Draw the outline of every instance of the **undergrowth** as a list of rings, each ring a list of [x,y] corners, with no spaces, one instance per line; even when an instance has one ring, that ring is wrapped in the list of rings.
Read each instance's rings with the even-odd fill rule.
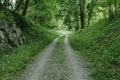
[[[82,55],[86,56],[91,63],[91,66],[93,69],[92,75],[95,80],[120,80],[120,48],[119,50],[120,44],[120,19],[118,19],[111,23],[110,23],[106,20],[102,20],[97,23],[94,24],[89,27],[84,29],[81,33],[79,32],[75,32],[70,35],[69,39],[71,44],[73,48],[79,51],[80,51],[81,55]]]
[[[58,35],[55,33],[51,32],[48,30],[42,27],[40,27],[40,25],[35,24],[32,22],[26,20],[27,23],[23,26],[27,28],[24,28],[23,32],[24,36],[25,34],[26,40],[25,44],[16,48],[15,48],[9,52],[0,54],[0,80],[17,80],[17,77],[20,73],[34,58],[34,56],[35,56],[47,45]]]

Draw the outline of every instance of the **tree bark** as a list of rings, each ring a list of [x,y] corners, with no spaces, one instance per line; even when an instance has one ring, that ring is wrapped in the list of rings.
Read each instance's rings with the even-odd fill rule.
[[[109,0],[109,21],[112,22],[112,7],[111,0]]]
[[[92,0],[91,4],[92,5],[88,7],[90,7],[88,14],[88,27],[90,25],[91,17],[92,17],[93,7],[94,3],[93,5],[94,1],[95,0]]]
[[[79,18],[77,13],[76,18],[76,25],[75,30],[78,31],[79,27]]]
[[[117,16],[117,0],[115,0],[114,3],[115,10],[114,13],[115,11],[115,16]]]
[[[29,3],[29,0],[26,0],[25,3],[22,14],[22,16],[25,16],[26,15]]]
[[[80,15],[81,25],[81,29],[84,29],[85,23],[85,0],[79,0],[80,8]]]
[[[1,2],[0,3],[0,11],[3,7],[3,6]]]

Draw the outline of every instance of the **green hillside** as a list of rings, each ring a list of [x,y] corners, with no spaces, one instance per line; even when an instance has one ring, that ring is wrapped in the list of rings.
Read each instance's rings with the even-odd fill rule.
[[[95,79],[96,80],[119,80],[120,78],[120,47],[120,22],[119,24],[120,19],[118,19],[109,24],[107,20],[102,20],[89,27],[87,27],[84,31],[80,32],[76,32],[71,34],[69,38],[71,43],[72,47],[79,51],[81,54],[79,55],[82,55],[87,56],[88,60],[93,64],[90,65],[93,70],[92,75]]]

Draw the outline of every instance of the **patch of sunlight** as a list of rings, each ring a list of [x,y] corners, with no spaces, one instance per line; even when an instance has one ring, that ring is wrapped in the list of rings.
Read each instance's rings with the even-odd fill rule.
[[[58,31],[57,31],[61,36],[66,35],[70,33],[70,31],[64,30],[60,30]]]

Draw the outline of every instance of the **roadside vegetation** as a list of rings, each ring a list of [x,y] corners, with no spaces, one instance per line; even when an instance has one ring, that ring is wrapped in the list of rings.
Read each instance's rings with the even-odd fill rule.
[[[26,31],[25,29],[24,32],[23,32],[26,37],[26,43],[23,45],[13,49],[8,52],[0,54],[0,80],[17,80],[17,75],[19,75],[22,70],[29,64],[40,51],[44,49],[44,47],[50,43],[57,35],[57,34],[50,31],[44,28],[39,25],[35,25],[32,23],[30,23],[30,26],[27,26],[26,24],[27,29],[26,27]]]
[[[0,36],[0,46],[1,48],[1,44],[6,44],[11,46],[11,48],[9,50],[6,46],[5,49],[7,50],[1,50],[0,48],[0,80],[18,80],[17,78],[18,76],[27,66],[41,50],[43,50],[57,35],[57,33],[52,30],[51,30],[44,28],[48,26],[46,20],[41,20],[45,23],[43,24],[45,25],[39,24],[43,22],[38,22],[36,21],[41,21],[39,17],[34,17],[36,14],[32,14],[31,11],[34,13],[35,9],[34,7],[38,5],[37,1],[35,0],[34,1],[30,0],[0,0]],[[13,25],[15,24],[16,29],[15,30],[19,28],[20,28],[21,31],[20,31],[25,38],[25,40],[23,44],[18,46],[14,45],[16,46],[11,45],[9,45],[13,43],[11,42],[10,44],[10,39],[14,33],[16,33],[15,31],[11,31],[13,28],[14,30],[14,26],[10,26]],[[7,27],[9,31],[5,31],[4,29],[6,26],[7,25],[8,25]],[[3,33],[5,34],[6,32],[8,33],[7,36],[3,35]],[[8,35],[11,30],[10,38]],[[6,42],[5,41],[5,40],[9,42],[8,43]],[[3,24],[4,22],[5,24],[4,26]],[[43,18],[45,16],[44,14]],[[37,6],[36,8],[38,9]],[[5,38],[8,37],[9,37],[9,38]],[[1,39],[4,38],[6,39]],[[10,25],[9,23],[11,23]],[[15,42],[14,40],[13,42]],[[16,2],[13,2],[14,1]],[[8,22],[8,24],[7,23]]]
[[[83,32],[75,32],[71,34],[69,38],[71,46],[75,49],[79,51],[80,55],[84,55],[90,62],[90,67],[93,68],[92,76],[93,76],[95,80],[119,80],[120,78],[120,48],[119,50],[120,44],[120,22],[119,24],[120,19],[116,19],[116,20],[109,24],[108,20],[104,19],[106,20],[100,20],[100,21],[96,23],[91,25],[90,27],[86,27]]]
[[[92,76],[93,76],[95,80],[120,80],[120,48],[119,50],[120,44],[120,0],[0,0],[0,80],[17,80],[17,76],[21,73],[23,69],[27,67],[27,66],[41,50],[43,50],[58,34],[59,33],[66,34],[70,32],[68,31],[76,31],[72,33],[71,33],[69,38],[71,46],[75,49],[79,51],[81,54],[79,55],[84,55],[91,62],[90,67],[93,68]],[[59,60],[61,55],[62,50],[61,43],[63,40],[63,36],[58,43],[58,45],[54,53],[56,58],[57,56],[58,58],[58,63],[63,61],[64,60]],[[56,33],[57,30],[58,33]]]

